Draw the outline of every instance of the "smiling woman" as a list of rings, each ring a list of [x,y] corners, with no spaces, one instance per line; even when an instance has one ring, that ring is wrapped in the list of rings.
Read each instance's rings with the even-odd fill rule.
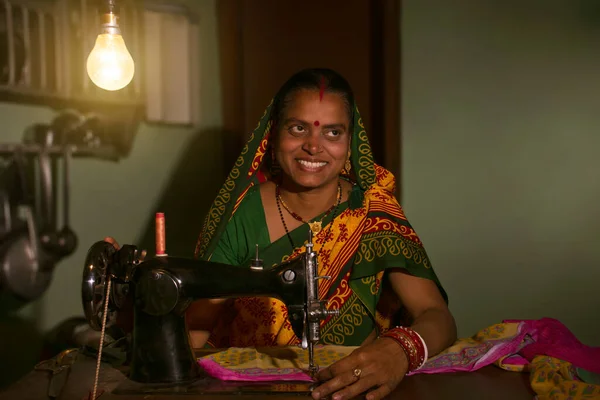
[[[317,91],[304,89],[296,92],[285,108],[282,121],[275,121],[275,140],[273,154],[282,171],[281,189],[282,197],[286,197],[292,209],[301,210],[299,213],[309,220],[322,212],[329,207],[325,202],[335,202],[340,173],[350,155],[350,138],[349,131],[350,119],[345,109],[342,97],[334,93],[327,93],[321,100]],[[307,121],[322,121],[318,127]],[[346,183],[345,188],[350,190],[350,184]]]
[[[208,215],[197,245],[197,255],[204,259],[248,268],[257,245],[266,269],[302,254],[309,229],[313,231],[314,249],[318,255],[318,275],[332,277],[318,282],[319,299],[328,300],[329,307],[341,310],[339,316],[330,316],[321,323],[321,343],[361,347],[347,357],[322,370],[318,377],[325,382],[312,393],[315,398],[334,394],[336,399],[347,398],[369,391],[368,399],[379,399],[394,389],[407,373],[421,367],[429,356],[435,355],[453,343],[456,337],[454,320],[447,307],[447,297],[432,268],[421,243],[394,196],[395,182],[392,174],[374,162],[363,123],[356,107],[352,91],[346,80],[332,70],[311,69],[299,72],[286,82],[275,97],[236,163]],[[300,344],[287,319],[287,308],[277,298],[237,298],[230,303],[198,301],[189,308],[187,316],[195,347],[207,345],[219,347],[286,346]]]

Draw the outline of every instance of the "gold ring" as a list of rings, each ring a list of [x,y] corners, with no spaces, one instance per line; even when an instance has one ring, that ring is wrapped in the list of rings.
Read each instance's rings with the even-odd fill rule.
[[[353,375],[358,379],[360,378],[362,371],[361,369],[357,368],[356,367],[353,371]]]

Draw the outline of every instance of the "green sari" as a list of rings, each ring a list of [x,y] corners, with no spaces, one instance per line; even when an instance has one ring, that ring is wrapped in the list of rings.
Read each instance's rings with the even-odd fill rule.
[[[337,212],[326,217],[322,229],[314,238],[315,250],[318,254],[319,274],[332,276],[331,280],[319,280],[318,291],[320,298],[328,300],[328,307],[340,309],[340,316],[327,318],[321,324],[322,344],[358,346],[375,330],[379,331],[399,323],[405,323],[401,305],[387,283],[385,272],[392,268],[400,268],[412,275],[432,280],[436,283],[443,297],[447,297],[434,272],[421,242],[407,220],[394,196],[395,180],[390,172],[375,164],[359,112],[354,104],[354,119],[351,143],[351,171],[343,171],[342,176],[354,184],[348,201],[340,205]],[[270,243],[259,187],[261,183],[276,176],[267,156],[272,125],[270,104],[236,162],[207,215],[196,248],[196,256],[204,259],[248,268],[257,243],[265,267],[273,266],[303,253],[309,227],[305,224],[290,232],[293,249],[287,235]],[[231,347],[284,346],[300,343],[287,319],[287,309],[279,299],[262,297],[235,299],[220,320],[209,341],[214,347]]]

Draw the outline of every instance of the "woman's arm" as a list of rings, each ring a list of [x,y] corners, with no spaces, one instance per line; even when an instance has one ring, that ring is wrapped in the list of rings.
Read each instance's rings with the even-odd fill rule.
[[[186,321],[188,326],[191,343],[193,348],[203,348],[210,336],[212,330],[215,326],[222,312],[227,299],[202,299],[194,302],[190,305],[186,311]]]
[[[200,299],[192,303],[186,311],[186,321],[188,326],[190,339],[193,348],[200,348],[204,347],[223,312],[228,299]],[[231,265],[239,265],[239,252],[237,236],[236,217],[232,217],[228,223],[211,256],[209,261]]]
[[[457,335],[457,331],[455,321],[436,284],[431,280],[410,275],[401,269],[390,271],[389,277],[392,289],[399,298],[401,302],[413,319],[411,328],[420,334],[427,346],[429,357],[433,356],[444,350],[455,342]]]
[[[372,342],[364,345],[351,354],[319,372],[318,378],[325,382],[312,392],[313,398],[318,399],[332,394],[335,400],[349,399],[367,391],[372,390],[367,395],[367,400],[378,400],[388,395],[402,380],[409,370],[409,360],[400,344],[391,338],[382,337]],[[425,342],[431,356],[439,353],[456,341],[456,328],[454,320],[439,290],[433,281],[412,276],[402,270],[398,269],[390,271],[389,278],[393,290],[413,319],[412,329],[420,334]]]

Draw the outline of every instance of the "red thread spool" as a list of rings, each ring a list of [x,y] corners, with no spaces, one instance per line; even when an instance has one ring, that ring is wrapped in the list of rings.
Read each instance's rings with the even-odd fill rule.
[[[166,256],[166,245],[165,222],[165,218],[164,213],[156,213],[155,220],[155,238],[156,256]]]

